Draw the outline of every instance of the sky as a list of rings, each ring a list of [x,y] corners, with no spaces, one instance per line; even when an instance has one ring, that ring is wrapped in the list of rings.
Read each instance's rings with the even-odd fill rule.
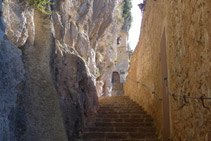
[[[143,0],[131,0],[132,4],[132,8],[131,10],[133,19],[131,27],[129,31],[129,38],[128,43],[129,43],[132,50],[134,50],[139,40],[140,30],[141,23],[142,17],[141,11],[137,5],[143,2]]]

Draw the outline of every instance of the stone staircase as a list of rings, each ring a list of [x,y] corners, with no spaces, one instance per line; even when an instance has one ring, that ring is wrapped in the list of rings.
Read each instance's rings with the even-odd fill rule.
[[[157,141],[156,130],[154,126],[153,125],[153,121],[151,117],[137,104],[131,100],[130,99],[129,97],[123,96],[116,96],[114,97],[108,97],[100,98],[99,101],[100,106],[99,109],[98,114],[95,119],[91,119],[91,121],[86,129],[80,141]]]

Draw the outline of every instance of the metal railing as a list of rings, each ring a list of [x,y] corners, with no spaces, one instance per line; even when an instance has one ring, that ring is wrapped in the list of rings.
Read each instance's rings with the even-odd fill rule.
[[[187,99],[197,99],[201,101],[203,107],[207,109],[208,109],[210,108],[206,106],[204,100],[211,100],[211,97],[199,96],[201,97],[196,97],[185,95],[181,95],[173,93],[169,93],[170,97],[171,95],[174,100],[178,100],[177,97],[179,98],[183,98],[183,99],[185,103],[185,104],[182,105],[182,107],[188,103],[190,102],[187,102]],[[151,91],[150,87],[146,86],[148,85],[143,84],[138,81],[136,81],[132,79],[129,77],[127,77],[128,79],[137,84],[140,85],[145,88],[153,94],[158,100],[162,101],[163,99],[159,97],[159,96],[156,92],[152,91]]]
[[[149,92],[155,96],[155,98],[156,98],[161,101],[163,100],[163,99],[159,97],[159,96],[155,91],[151,91],[150,87],[144,84],[139,82],[140,81],[135,81],[130,78],[131,77],[126,77],[129,79],[133,82],[139,85],[140,85],[149,91]]]

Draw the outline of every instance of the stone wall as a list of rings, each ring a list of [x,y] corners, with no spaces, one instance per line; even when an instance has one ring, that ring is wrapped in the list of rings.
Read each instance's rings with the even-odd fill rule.
[[[117,47],[117,59],[115,61],[115,68],[112,70],[118,72],[120,75],[120,83],[123,83],[124,82],[126,78],[129,65],[129,60],[128,47],[127,43],[128,45],[127,39],[128,41],[128,32],[122,30],[119,35],[120,38],[119,43]]]
[[[143,106],[146,111],[153,116],[158,130],[158,133],[162,138],[164,126],[163,106],[170,108],[170,137],[174,140],[209,140],[211,137],[211,131],[210,126],[211,120],[211,116],[210,112],[211,108],[211,100],[205,100],[205,105],[209,108],[204,108],[201,101],[196,99],[187,99],[186,104],[184,98],[178,98],[178,96],[176,101],[172,96],[169,95],[169,105],[163,105],[163,100],[159,100],[159,98],[163,98],[163,79],[161,61],[162,53],[160,49],[162,36],[165,32],[166,45],[167,63],[167,72],[168,88],[169,94],[186,95],[186,96],[199,97],[203,96],[207,97],[211,97],[210,88],[211,90],[211,51],[210,42],[211,30],[210,23],[211,25],[210,9],[211,3],[209,0],[187,1],[177,0],[173,1],[163,0],[156,0],[152,1],[146,1],[145,10],[143,13],[143,18],[141,30],[140,40],[134,53],[131,60],[131,64],[126,82],[124,86],[125,94],[129,96]],[[154,91],[156,95],[152,94]]]
[[[112,88],[112,96],[123,96],[124,95],[123,84],[124,83],[113,83]]]

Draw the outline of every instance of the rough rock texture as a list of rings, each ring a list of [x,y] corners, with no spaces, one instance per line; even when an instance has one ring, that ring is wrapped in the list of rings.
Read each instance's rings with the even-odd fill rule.
[[[114,21],[110,27],[105,31],[106,35],[100,40],[99,41],[98,47],[96,55],[96,62],[98,69],[99,76],[96,77],[98,77],[97,81],[102,83],[104,85],[97,85],[97,89],[102,89],[101,94],[97,94],[100,96],[110,96],[111,94],[112,85],[111,80],[114,65],[113,64],[114,60],[116,60],[117,56],[117,49],[116,40],[118,32],[117,29],[117,21]]]
[[[24,97],[25,99],[24,104],[26,105],[27,125],[27,129],[26,136],[25,140],[57,140],[67,140],[64,128],[63,121],[56,90],[54,84],[52,80],[51,67],[50,68],[51,55],[53,44],[53,36],[51,30],[51,23],[50,18],[35,10],[34,15],[35,29],[34,46],[30,44],[25,44],[23,51],[24,52],[23,57],[26,73],[27,81],[26,79],[25,93]]]
[[[120,5],[121,4],[121,0],[117,1],[115,1],[115,7],[112,7],[113,19],[109,26],[105,31],[103,37],[100,39],[99,40],[97,49],[96,54],[96,62],[97,68],[99,68],[97,73],[99,72],[98,78],[97,81],[102,83],[104,85],[97,85],[97,89],[101,89],[103,90],[99,93],[97,94],[100,96],[111,96],[112,86],[111,79],[114,66],[114,60],[116,60],[117,56],[117,45],[116,40],[118,36],[120,29],[119,25],[121,25],[122,24],[117,17],[118,10],[117,9]]]
[[[21,51],[14,46],[7,38],[5,35],[5,25],[3,21],[2,15],[0,15],[0,141],[5,141],[9,140],[10,141],[17,140],[21,140],[26,129],[26,121],[25,112],[24,108],[22,104],[23,98],[23,90],[24,86],[25,76],[24,77],[25,72],[23,64],[21,57]],[[2,1],[0,1],[0,11],[2,11]]]
[[[14,0],[4,3],[4,7],[3,12],[4,16],[4,20],[7,26],[6,30],[6,34],[8,38],[16,47],[20,47],[24,45],[29,37],[30,36],[30,38],[34,38],[34,27],[33,29],[34,24],[34,20],[33,11],[31,8],[25,6],[23,2],[21,3],[17,0]],[[33,35],[29,35],[30,33],[33,34]]]
[[[120,4],[120,0],[114,2],[106,0],[88,0],[84,1],[60,1],[56,3],[54,7],[55,11],[59,11],[60,14],[53,15],[55,34],[56,39],[62,44],[66,44],[71,48],[75,49],[79,55],[83,58],[89,69],[90,73],[96,77],[100,77],[96,80],[99,82],[101,81],[108,86],[104,92],[108,96],[111,92],[111,86],[112,64],[115,59],[116,55],[116,40],[119,28],[118,24],[117,15],[117,8]],[[102,85],[97,85],[97,89],[102,89]],[[71,12],[65,12],[69,10]]]
[[[25,132],[26,128],[26,123],[25,110],[22,104],[23,104],[23,91],[25,78],[24,75],[25,71],[23,67],[23,63],[21,59],[21,52],[5,38],[4,36],[5,40],[4,39],[0,41],[0,59],[1,59],[0,63],[1,67],[0,70],[0,78],[1,76],[0,83],[0,116],[1,114],[0,121],[0,140],[10,140],[21,139],[24,132]]]
[[[167,50],[168,54],[169,62],[169,81],[170,85],[169,89],[171,93],[187,94],[188,95],[200,97],[200,96],[211,97],[211,43],[210,39],[211,35],[211,13],[210,9],[211,5],[211,1],[207,0],[200,0],[196,2],[178,1],[173,3],[169,3],[170,7],[166,11],[171,11],[167,17],[167,21],[169,21],[169,25],[167,30],[169,30],[167,37],[169,41]],[[188,100],[189,103],[180,110],[178,107],[181,107],[182,100],[174,101],[171,97],[171,111],[175,111],[171,113],[172,119],[172,136],[174,140],[179,139],[186,138],[189,140],[210,140],[211,136],[211,100],[205,100],[205,104],[209,107],[209,109],[203,108],[201,101],[195,100]],[[173,20],[171,15],[175,12],[176,16]],[[178,24],[174,24],[178,22]]]
[[[121,1],[99,0],[81,0],[77,1],[71,0],[65,0],[55,1],[51,9],[57,12],[50,16],[45,16],[32,8],[25,3],[19,0],[13,0],[11,1],[4,1],[3,8],[3,15],[6,25],[6,35],[12,44],[4,37],[4,30],[2,24],[0,24],[2,28],[1,39],[1,48],[0,57],[3,58],[0,62],[3,66],[0,70],[2,87],[8,83],[8,87],[0,90],[6,92],[4,95],[0,94],[3,100],[0,112],[7,113],[0,116],[0,126],[0,135],[5,134],[6,136],[0,136],[7,139],[9,135],[14,140],[37,140],[42,141],[72,140],[76,137],[79,136],[86,124],[87,119],[95,115],[98,106],[96,88],[96,78],[100,71],[96,70],[102,70],[100,75],[109,76],[99,80],[106,80],[110,85],[110,80],[112,72],[112,63],[115,57],[115,47],[118,28],[118,23],[115,12]],[[107,60],[101,69],[96,60]],[[96,54],[102,49],[101,56]],[[7,119],[9,113],[13,114]],[[103,59],[97,57],[103,56]],[[111,85],[109,89],[111,92]]]
[[[84,61],[78,56],[69,51],[68,52],[66,47],[66,51],[60,52],[59,48],[58,47],[57,53],[55,57],[56,58],[54,64],[54,70],[56,78],[56,85],[63,114],[65,126],[68,137],[69,140],[73,140],[76,137],[80,136],[81,133],[86,125],[86,121],[88,117],[90,117],[94,116],[97,110],[98,106],[98,101],[96,89],[94,83],[90,74],[88,71],[88,67],[86,66]]]
[[[143,19],[140,40],[131,60],[131,65],[126,83],[124,86],[125,94],[130,96],[134,100],[144,107],[145,110],[153,116],[160,133],[162,133],[163,127],[163,102],[157,99],[155,95],[151,95],[153,91],[161,98],[163,98],[161,65],[160,58],[160,52],[161,39],[164,32],[166,36],[166,44],[168,79],[168,90],[170,94],[186,95],[196,97],[204,96],[207,97],[211,97],[210,89],[211,91],[211,53],[210,42],[211,30],[210,23],[211,25],[210,9],[211,3],[209,0],[187,1],[178,0],[172,1],[165,0],[161,1],[147,1],[143,17]],[[203,108],[201,100],[194,100],[188,99],[186,104],[183,98],[178,98],[178,96],[176,101],[172,96],[169,96],[170,106],[170,127],[171,139],[176,140],[194,140],[198,141],[203,140],[209,141],[211,137],[211,116],[210,112],[211,108],[211,100],[205,100],[205,105],[209,108]]]
[[[60,1],[55,4],[54,9],[60,13],[60,14],[53,15],[54,26],[55,32],[56,52],[58,52],[57,56],[55,69],[55,73],[60,73],[56,77],[58,92],[61,97],[61,102],[62,107],[65,107],[63,111],[63,116],[65,116],[65,125],[68,130],[67,132],[69,139],[78,135],[82,130],[82,125],[86,124],[86,118],[93,115],[96,113],[97,105],[97,101],[96,92],[95,88],[96,82],[95,78],[101,75],[106,74],[111,75],[112,71],[109,71],[111,62],[113,61],[111,57],[116,56],[108,53],[112,52],[114,54],[116,53],[108,50],[112,50],[116,47],[111,45],[115,43],[116,36],[115,31],[117,31],[117,27],[115,18],[115,14],[114,10],[118,5],[118,1],[113,3],[113,2],[106,0],[98,0],[92,1],[86,0],[88,1]],[[96,61],[100,60],[99,53],[98,49],[103,49],[103,59],[107,61],[101,68]],[[104,39],[106,38],[111,44],[109,48],[108,48]],[[72,109],[67,109],[65,108],[72,104]],[[78,113],[74,116],[68,113],[74,114],[74,110]],[[110,75],[106,80],[110,83]],[[85,112],[81,112],[77,109],[80,109]],[[112,30],[114,34],[108,32]],[[97,88],[102,89],[102,85]],[[74,97],[78,94],[78,99]],[[74,126],[74,130],[70,128]],[[71,91],[68,87],[72,86],[71,87]]]

